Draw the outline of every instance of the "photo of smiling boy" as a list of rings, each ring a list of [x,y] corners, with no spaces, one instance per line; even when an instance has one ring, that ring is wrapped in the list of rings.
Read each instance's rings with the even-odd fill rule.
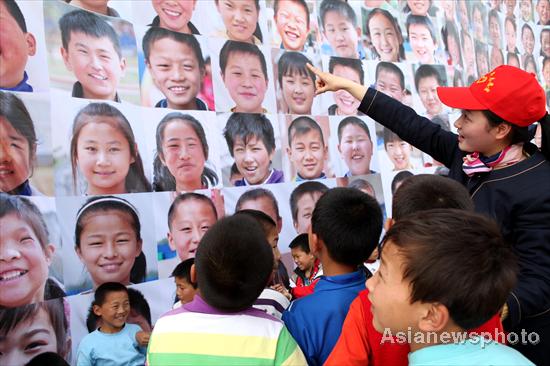
[[[218,30],[210,35],[216,37],[227,38],[231,40],[250,43],[258,45],[262,44],[263,38],[259,23],[260,13],[260,4],[259,0],[215,0],[214,4],[225,27]]]
[[[176,32],[189,34],[200,35],[199,31],[191,21],[190,21],[197,2],[196,0],[151,0],[152,6],[157,15],[149,26],[164,28]]]
[[[331,57],[329,63],[329,72],[335,75],[346,78],[360,84],[364,84],[364,72],[362,62],[358,59],[353,59],[337,57]],[[359,114],[358,109],[360,101],[356,99],[348,92],[342,89],[333,93],[333,98],[335,103],[328,108],[328,115],[355,115]]]
[[[257,185],[261,184],[280,183],[284,181],[284,177],[283,172],[271,167],[276,149],[273,126],[266,116],[261,114],[233,113],[229,118],[224,130],[224,135],[230,154],[234,158],[238,170],[243,177],[235,182],[235,186]]]
[[[126,60],[122,55],[119,39],[113,28],[99,16],[84,10],[76,10],[65,14],[59,19],[59,26],[61,33],[62,46],[60,50],[63,61],[68,71],[73,73],[77,80],[73,85],[72,92],[73,97],[82,98],[121,101],[117,92],[120,80],[124,75],[126,67]]]
[[[340,57],[365,59],[365,52],[360,43],[361,29],[355,11],[349,3],[339,0],[324,0],[320,3],[319,10],[319,16],[322,33],[330,49],[332,55]]]
[[[267,111],[262,105],[269,86],[269,78],[267,69],[266,58],[258,46],[248,43],[233,41],[229,40],[222,46],[219,56],[220,75],[226,90],[235,105],[231,108],[225,107],[218,96],[222,91],[218,89],[216,99],[216,111],[225,111],[229,109],[231,112],[252,113],[267,113]]]
[[[321,127],[312,117],[302,116],[293,120],[288,128],[288,141],[289,145],[286,150],[291,164],[296,173],[294,181],[300,181],[316,179],[323,179],[327,177],[324,171],[325,162],[328,158],[328,148],[325,143]]]
[[[312,114],[312,107],[315,95],[315,76],[306,66],[307,63],[312,63],[306,56],[298,52],[289,51],[283,53],[279,58],[277,64],[278,82],[277,86],[281,95],[281,100],[278,106],[279,113],[292,114],[301,114],[308,115]]]
[[[273,6],[275,26],[281,43],[275,46],[293,51],[303,51],[310,31],[310,14],[308,6],[305,0],[274,0]]]
[[[427,16],[409,15],[406,21],[406,28],[410,47],[414,58],[417,62],[425,64],[432,64],[436,63],[436,59],[435,54],[438,47],[434,23]]]
[[[399,101],[403,101],[405,97],[405,77],[403,71],[395,64],[388,62],[381,61],[376,65],[375,78],[375,88],[379,91],[384,93]]]
[[[363,120],[357,117],[346,117],[339,122],[337,131],[338,137],[338,143],[337,148],[341,157],[348,169],[344,176],[348,177],[353,176],[371,174],[375,173],[371,168],[371,161],[373,154],[373,143],[371,138],[371,134],[367,125]]]
[[[151,27],[146,32],[142,42],[145,62],[154,84],[159,91],[166,97],[155,104],[156,108],[169,108],[179,110],[208,110],[207,105],[196,96],[200,93],[203,78],[205,74],[205,65],[203,55],[198,40],[192,35],[174,32],[163,28]]]
[[[410,144],[404,141],[396,134],[387,128],[384,128],[383,133],[384,148],[390,161],[394,164],[393,171],[408,169],[414,169],[414,168],[410,160],[413,147]]]
[[[444,77],[445,73],[444,65],[420,65],[416,70],[414,75],[415,87],[422,103],[425,109],[425,114],[430,120],[443,112],[443,105],[439,99],[436,91],[437,87],[446,86],[446,81]]]
[[[27,63],[28,57],[36,55],[36,40],[33,34],[28,31],[24,15],[15,0],[8,0],[0,2],[0,48],[3,52],[0,52],[0,89],[5,90],[25,92],[33,92],[33,87],[27,83],[28,76],[25,70]]]

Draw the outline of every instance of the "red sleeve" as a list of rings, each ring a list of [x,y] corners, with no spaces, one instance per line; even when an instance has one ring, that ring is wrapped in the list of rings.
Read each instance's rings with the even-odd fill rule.
[[[291,293],[294,299],[296,299],[312,294],[314,291],[315,286],[318,282],[319,278],[315,280],[309,285],[307,286],[297,286],[293,288],[291,288]]]
[[[370,352],[367,337],[367,330],[365,326],[365,322],[363,306],[360,298],[358,296],[351,304],[347,315],[343,325],[341,334],[336,344],[324,365],[331,366],[351,365],[364,366],[369,365],[369,354]]]

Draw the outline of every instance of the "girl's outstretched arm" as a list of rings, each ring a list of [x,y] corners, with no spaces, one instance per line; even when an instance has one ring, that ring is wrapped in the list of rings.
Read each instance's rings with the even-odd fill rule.
[[[362,100],[368,88],[362,85],[341,77],[336,76],[330,73],[324,72],[308,63],[307,65],[308,69],[314,73],[317,76],[316,81],[316,89],[315,94],[318,95],[328,91],[335,91],[339,90],[344,89],[354,96],[358,100]]]

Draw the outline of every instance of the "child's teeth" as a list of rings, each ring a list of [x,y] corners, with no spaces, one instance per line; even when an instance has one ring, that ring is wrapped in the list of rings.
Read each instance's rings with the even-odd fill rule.
[[[181,15],[181,13],[169,10],[166,9],[165,11],[168,15],[172,16],[177,17]]]
[[[13,270],[0,275],[0,281],[6,281],[14,279],[23,275],[28,271],[25,271]]]
[[[91,74],[92,77],[97,79],[100,80],[107,80],[107,78],[103,76],[95,74]]]

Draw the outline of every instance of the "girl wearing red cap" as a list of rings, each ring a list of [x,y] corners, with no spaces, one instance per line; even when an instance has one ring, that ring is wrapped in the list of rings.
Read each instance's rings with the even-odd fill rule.
[[[462,115],[454,122],[459,135],[446,131],[398,101],[376,90],[324,72],[307,65],[317,75],[316,94],[343,89],[362,101],[359,110],[384,126],[392,130],[404,140],[446,165],[449,169],[449,176],[465,185],[469,190],[477,211],[490,215],[498,222],[505,237],[513,245],[518,256],[520,269],[516,287],[510,295],[501,315],[506,331],[520,333],[524,330],[528,333],[535,332],[539,335],[540,343],[513,346],[536,364],[550,366],[550,258],[550,119],[546,111],[545,94],[534,75],[511,66],[500,66],[482,77],[468,87],[438,87],[438,94],[441,101],[450,107],[462,110]],[[537,121],[542,129],[541,150],[529,142],[532,137],[527,127]]]

